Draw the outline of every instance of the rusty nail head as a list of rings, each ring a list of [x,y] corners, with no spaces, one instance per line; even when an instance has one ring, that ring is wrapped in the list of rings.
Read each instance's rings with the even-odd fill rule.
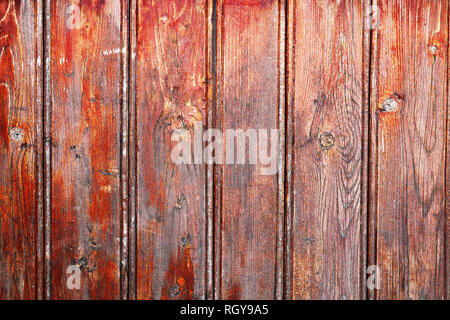
[[[181,238],[181,244],[183,248],[187,248],[190,247],[191,241],[191,237],[189,233],[188,232],[187,236]]]
[[[334,146],[335,142],[335,140],[334,136],[330,133],[326,132],[321,135],[319,139],[321,148],[326,149],[326,150],[330,149]]]
[[[429,45],[429,49],[432,54],[436,54],[438,50],[438,47],[434,44],[430,46]]]
[[[389,98],[384,101],[382,105],[382,110],[388,112],[396,111],[398,108],[398,103],[393,99]]]
[[[384,100],[380,109],[381,111],[386,112],[394,112],[398,110],[403,101],[401,98],[396,95],[393,95],[391,96],[385,100]]]
[[[171,289],[171,292],[172,296],[176,296],[180,294],[180,289],[178,285],[177,286],[173,286]]]
[[[10,135],[13,141],[18,142],[22,141],[24,138],[25,134],[23,129],[16,127],[15,127],[10,130]]]

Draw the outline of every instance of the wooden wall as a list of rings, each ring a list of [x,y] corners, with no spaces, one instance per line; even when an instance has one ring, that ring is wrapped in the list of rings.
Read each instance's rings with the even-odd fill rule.
[[[448,299],[448,236],[449,189],[448,142],[448,0],[161,0],[32,0],[0,0],[0,299]],[[206,129],[278,129],[281,134],[276,175],[261,175],[259,165],[200,163],[177,165],[171,162],[172,134],[183,129],[192,133],[199,122]],[[80,289],[67,287],[67,268],[72,265],[82,272]],[[369,266],[379,266],[379,288],[371,288]]]

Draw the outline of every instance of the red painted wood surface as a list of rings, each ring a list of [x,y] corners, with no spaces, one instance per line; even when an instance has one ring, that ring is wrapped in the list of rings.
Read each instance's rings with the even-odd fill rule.
[[[41,1],[0,0],[0,299],[448,299],[448,217],[449,207],[448,130],[448,0],[340,0],[301,1],[287,0],[85,0]],[[194,138],[194,123],[206,129],[279,129],[281,136],[276,174],[261,175],[262,164],[245,164],[201,163],[176,165],[171,159],[175,138]],[[81,273],[81,289],[67,287],[67,268],[73,264]],[[380,287],[372,290],[367,267],[380,267]]]
[[[447,90],[448,76],[448,1],[378,1],[381,12],[380,28],[376,30],[373,40],[373,79],[376,85],[372,89],[372,115],[375,127],[372,137],[378,146],[373,155],[377,161],[375,177],[376,191],[374,195],[376,223],[376,263],[381,269],[382,288],[376,293],[376,297],[382,299],[444,299],[446,290],[445,277],[446,196],[445,176],[446,121],[448,114]]]
[[[42,177],[42,167],[40,163],[42,143],[42,130],[40,118],[42,111],[41,99],[42,95],[41,73],[42,59],[42,47],[40,43],[42,36],[42,2],[1,1],[0,7],[0,176],[0,299],[35,299],[41,287],[39,273],[41,269],[40,252],[42,239],[38,234],[40,219],[38,201],[42,195],[39,183]]]
[[[199,164],[176,165],[171,161],[172,133],[180,128],[192,133],[196,121],[206,125],[207,69],[206,43],[207,25],[207,3],[203,1],[138,1],[137,6],[136,29],[137,39],[136,58],[137,170],[137,299],[201,299],[205,297],[206,237],[205,192],[205,165]]]
[[[51,233],[50,275],[49,284],[50,290],[49,299],[118,299],[120,295],[121,208],[120,204],[121,152],[120,143],[122,88],[121,64],[126,63],[121,55],[128,49],[122,44],[121,32],[126,32],[121,22],[121,16],[126,5],[126,1],[81,1],[79,22],[76,11],[67,11],[72,1],[51,2],[50,13],[50,53],[50,72],[51,125],[51,223],[48,227]],[[66,286],[67,277],[66,270],[71,265],[77,265],[82,271],[81,290],[71,290]]]
[[[362,262],[366,256],[362,238],[366,216],[361,207],[362,192],[362,168],[368,164],[362,162],[362,148],[363,112],[365,105],[363,98],[364,49],[363,42],[363,1],[344,1],[329,3],[325,1],[302,1],[291,3],[293,31],[291,47],[293,47],[289,62],[291,67],[289,100],[292,111],[292,204],[290,240],[292,273],[290,279],[291,291],[286,293],[296,299],[357,299],[362,297],[364,290],[361,277]]]
[[[277,244],[278,216],[283,214],[283,199],[278,199],[278,175],[261,175],[261,165],[226,164],[217,168],[216,236],[215,252],[216,256],[216,290],[215,299],[275,299],[277,265],[283,262],[277,255]],[[280,16],[284,15],[284,5],[277,1],[236,1],[224,0],[217,3],[218,28],[217,44],[217,118],[216,125],[223,133],[228,129],[279,129],[279,102],[284,96],[279,91],[280,78],[279,59],[285,53],[279,51],[280,29],[285,27],[280,23]],[[250,162],[247,148],[246,163]]]

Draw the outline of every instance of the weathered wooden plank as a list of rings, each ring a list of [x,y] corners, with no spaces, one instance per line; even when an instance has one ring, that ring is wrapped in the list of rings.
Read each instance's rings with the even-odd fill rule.
[[[217,168],[216,181],[218,185],[216,203],[216,280],[216,289],[215,298],[228,299],[271,299],[282,297],[279,278],[283,260],[280,252],[283,215],[284,211],[283,198],[283,169],[276,164],[276,170],[263,176],[261,160],[250,148],[250,142],[241,144],[235,139],[235,145],[242,146],[246,149],[244,164],[237,163],[237,151],[234,164],[228,162]],[[284,107],[282,102],[284,95],[282,84],[283,74],[281,57],[284,57],[284,50],[280,53],[280,41],[284,41],[283,35],[284,25],[284,2],[267,0],[247,1],[224,0],[217,2],[217,103],[216,126],[223,132],[224,154],[224,161],[231,145],[227,141],[227,129],[257,130],[265,128],[270,136],[272,129],[281,129],[279,121],[284,118]],[[269,140],[270,152],[275,155],[279,150]],[[250,164],[251,156],[256,156],[258,164]]]
[[[376,213],[377,200],[376,196],[377,192],[377,186],[374,182],[377,178],[377,138],[373,139],[375,133],[377,129],[377,122],[376,117],[374,118],[371,112],[373,101],[370,100],[373,92],[369,92],[369,136],[368,143],[369,141],[368,178],[368,197],[367,206],[368,204],[367,219],[367,265],[373,266],[376,265],[376,221],[377,211]],[[378,26],[374,25],[375,28],[371,28],[370,45],[370,51],[372,54],[370,56],[370,87],[376,87],[376,81],[372,76],[376,71],[377,66],[375,56],[372,52],[376,52],[376,42],[371,43],[375,33],[373,30]],[[367,288],[367,295],[368,299],[373,300],[375,299],[375,291],[378,290],[374,287]],[[375,4],[367,11],[373,13],[374,9],[376,10],[375,22],[379,25],[379,12],[378,8]]]
[[[44,73],[43,80],[43,119],[42,128],[44,138],[42,151],[43,155],[43,213],[42,217],[43,241],[43,286],[42,299],[51,299],[51,268],[51,204],[51,187],[52,183],[51,178],[51,145],[52,147],[51,138],[51,104],[52,100],[51,95],[51,75],[49,71],[51,64],[50,58],[51,56],[51,33],[49,28],[51,24],[51,0],[45,0],[43,10],[44,17],[43,44],[43,52],[44,56],[43,73]]]
[[[217,58],[216,54],[217,48],[217,1],[207,0],[207,7],[208,12],[207,17],[207,75],[206,77],[208,85],[207,92],[207,115],[206,124],[207,128],[213,128],[215,123],[216,105],[216,70]],[[215,239],[214,235],[215,193],[216,186],[215,179],[215,165],[211,163],[206,165],[206,201],[205,205],[206,213],[206,276],[205,280],[206,290],[205,299],[210,300],[214,298],[215,289],[214,276],[214,264],[215,258],[214,251]]]
[[[370,127],[371,123],[370,112],[370,84],[371,44],[371,31],[375,26],[377,21],[375,16],[375,20],[371,17],[372,5],[370,0],[363,0],[364,19],[363,24],[363,63],[362,86],[362,116],[361,121],[362,155],[361,159],[362,163],[361,168],[361,216],[362,218],[360,222],[361,237],[360,269],[363,274],[360,279],[361,290],[359,299],[372,299],[368,294],[367,285],[367,271],[368,263],[370,259],[371,249],[369,240],[371,223],[369,214],[370,202],[370,170],[371,166],[370,151],[371,146],[370,135]]]
[[[361,206],[362,194],[361,185],[362,165],[362,146],[364,110],[363,79],[364,52],[363,37],[363,1],[291,1],[289,6],[290,14],[289,29],[293,34],[289,42],[289,79],[288,99],[293,118],[288,135],[292,143],[290,165],[292,177],[288,182],[292,183],[289,225],[287,229],[289,259],[287,267],[292,273],[287,276],[289,290],[286,295],[295,299],[357,299],[363,296],[361,268],[365,253],[362,236],[366,218]]]
[[[380,11],[380,25],[373,38],[375,65],[372,77],[377,80],[372,92],[372,117],[376,119],[376,130],[371,137],[377,141],[377,171],[375,183],[377,187],[376,201],[377,241],[376,263],[381,270],[381,288],[375,296],[379,299],[443,299],[445,295],[445,232],[446,219],[445,196],[445,163],[447,91],[448,72],[447,67],[448,21],[448,1],[391,1],[383,0],[376,3]]]
[[[171,1],[139,1],[137,5],[138,14],[137,18],[136,111],[138,116],[137,131],[137,215],[137,299],[192,299],[205,297],[205,263],[206,255],[205,244],[206,228],[205,195],[206,169],[204,164],[175,164],[170,157],[175,143],[171,141],[172,135],[182,129],[188,130],[181,136],[185,138],[192,133],[195,121],[206,124],[207,72],[206,44],[207,38],[207,1]]]
[[[295,50],[294,44],[295,42],[295,1],[287,1],[286,12],[286,61],[285,65],[286,79],[286,102],[285,120],[286,124],[285,141],[285,226],[285,241],[284,245],[285,249],[284,270],[284,299],[292,299],[293,295],[292,286],[293,288],[293,266],[292,262],[293,242],[292,232],[293,202],[294,195],[293,190],[293,150],[294,132],[293,109],[294,97],[293,93],[294,87],[294,68],[293,61]]]
[[[137,7],[137,0],[131,0],[129,10],[129,53],[129,116],[128,129],[129,133],[128,137],[129,177],[129,182],[128,187],[129,193],[128,240],[128,299],[133,300],[137,299],[137,288],[136,284],[137,278],[136,268],[137,260],[137,234],[136,230],[137,226],[137,214],[136,210],[137,202],[137,159],[136,155],[137,151],[137,131],[136,96],[136,59],[137,37],[136,29]]]
[[[120,128],[121,132],[120,153],[120,181],[121,203],[121,250],[120,265],[121,299],[125,300],[129,298],[130,294],[133,298],[134,291],[129,288],[130,281],[129,276],[133,277],[135,273],[128,271],[133,268],[133,262],[130,263],[130,257],[134,258],[134,252],[130,253],[130,247],[133,251],[135,247],[135,242],[129,242],[134,239],[134,234],[130,238],[130,230],[134,233],[134,213],[129,211],[130,199],[134,199],[130,194],[130,163],[135,159],[129,157],[129,146],[134,140],[130,135],[130,115],[134,115],[130,111],[129,103],[130,89],[135,90],[134,83],[129,83],[130,71],[130,65],[133,66],[129,56],[130,50],[130,26],[129,22],[132,17],[129,10],[134,8],[128,1],[124,1],[121,10],[121,45],[122,49],[121,60],[121,84],[122,86],[120,94],[121,100],[121,115]],[[132,96],[132,101],[134,104],[134,96]]]
[[[49,71],[51,102],[51,147],[52,151],[51,176],[52,197],[51,202],[51,243],[50,265],[51,287],[47,295],[55,299],[120,299],[120,272],[122,207],[123,193],[120,188],[121,150],[121,117],[124,74],[123,69],[125,48],[122,34],[126,29],[121,18],[128,7],[128,2],[124,0],[100,1],[82,1],[76,4],[67,0],[48,3],[51,16],[47,29],[50,34],[50,67]],[[67,268],[75,264],[81,271],[81,290],[67,287]]]
[[[446,210],[445,213],[445,259],[445,288],[444,299],[449,300],[450,283],[450,279],[448,274],[448,270],[450,270],[450,260],[448,256],[448,252],[450,252],[450,245],[448,236],[450,233],[449,215],[450,209],[450,93],[449,86],[450,82],[447,79],[447,106],[446,117],[447,121],[446,126],[447,133],[446,148],[446,160],[445,165],[446,175],[445,188],[446,192],[445,205]],[[448,59],[450,55],[450,47],[447,45],[447,77],[449,80],[450,69],[450,65]],[[450,18],[449,16],[447,28],[450,28]],[[450,1],[448,4],[447,10],[450,10]],[[448,31],[447,37],[450,37],[449,33]],[[449,40],[446,42],[449,43]]]
[[[0,5],[0,262],[0,299],[36,299],[43,292],[39,282],[41,271],[38,249],[42,247],[42,239],[37,232],[43,230],[39,227],[42,217],[42,190],[40,186],[42,179],[42,166],[39,160],[42,147],[42,124],[40,120],[42,109],[41,79],[42,51],[42,2],[2,1]]]
[[[286,216],[285,212],[286,206],[286,140],[286,108],[287,104],[286,97],[287,90],[286,85],[286,56],[287,30],[286,26],[287,18],[287,0],[279,0],[279,18],[278,22],[279,26],[278,35],[278,115],[278,127],[280,138],[279,142],[278,163],[277,186],[277,205],[278,209],[277,216],[277,234],[276,251],[275,256],[276,260],[275,273],[276,271],[275,292],[275,299],[280,300],[285,299],[285,285],[286,281],[285,274],[285,263],[286,243],[285,239],[286,233]]]
[[[450,68],[449,58],[450,54],[450,46],[447,46],[447,88],[446,86],[447,94],[447,108],[446,117],[447,121],[446,126],[447,133],[446,148],[446,160],[445,164],[446,176],[445,188],[446,192],[445,205],[446,203],[445,222],[445,271],[445,279],[446,283],[444,299],[449,300],[450,284],[450,278],[448,272],[450,269],[450,260],[448,254],[450,251],[450,244],[448,235],[450,234],[449,214],[450,210],[450,92],[449,88],[450,80],[449,82]],[[449,40],[450,34],[449,30],[450,26],[450,15],[448,15],[447,26],[447,44],[449,44]],[[447,14],[450,10],[450,1],[447,4]]]

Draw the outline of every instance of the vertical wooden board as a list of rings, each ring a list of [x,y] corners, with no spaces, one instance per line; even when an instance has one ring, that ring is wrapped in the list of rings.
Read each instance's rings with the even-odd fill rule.
[[[226,0],[218,2],[217,71],[218,103],[216,124],[223,134],[224,158],[227,151],[227,129],[258,130],[267,129],[269,134],[272,129],[279,129],[279,79],[280,75],[279,58],[280,15],[285,13],[283,2],[269,0],[243,1]],[[277,264],[277,216],[283,213],[283,207],[278,205],[278,174],[261,175],[261,161],[256,165],[249,164],[249,142],[243,144],[246,150],[245,157],[245,164],[226,164],[218,167],[217,181],[219,194],[216,234],[217,239],[215,251],[218,256],[216,267],[216,298],[227,299],[274,299],[276,290]],[[279,151],[272,149],[273,153]]]
[[[449,88],[450,82],[450,65],[449,61],[450,51],[450,47],[447,46],[447,108],[446,117],[447,121],[446,126],[447,133],[446,148],[446,160],[445,165],[446,175],[445,188],[446,192],[445,205],[446,210],[445,213],[445,237],[444,235],[445,243],[445,282],[446,280],[445,289],[445,294],[444,298],[449,301],[450,285],[449,271],[450,269],[450,260],[448,254],[450,251],[450,245],[449,241],[450,227],[449,221],[450,217],[449,212],[450,214],[450,92]],[[447,23],[447,44],[450,44],[450,36],[449,32],[450,26],[450,15],[448,14],[450,10],[450,1],[447,4],[447,14],[448,18]]]
[[[51,2],[51,18],[48,30],[51,34],[51,60],[50,65],[51,83],[52,183],[51,214],[51,269],[51,299],[118,299],[120,295],[120,255],[121,219],[120,164],[122,65],[122,55],[128,49],[123,47],[121,32],[127,32],[121,21],[121,15],[128,5],[127,1],[115,0],[108,1],[94,0],[70,1]],[[75,264],[81,271],[81,289],[68,289],[67,280],[73,272],[67,274],[67,268]]]
[[[365,254],[361,235],[365,217],[361,209],[361,181],[362,165],[362,133],[364,105],[363,96],[363,1],[296,1],[289,6],[290,12],[289,28],[293,33],[289,46],[289,106],[292,110],[292,132],[287,134],[292,142],[292,193],[292,210],[288,236],[291,255],[288,268],[292,273],[287,275],[289,291],[286,296],[296,299],[358,299],[363,296],[361,262]]]
[[[184,137],[193,131],[194,122],[198,121],[206,124],[207,69],[206,46],[207,37],[206,30],[207,3],[203,0],[189,1],[141,1],[137,5],[136,111],[137,115],[137,265],[137,299],[203,299],[205,295],[205,229],[206,225],[205,202],[205,164],[190,164],[176,165],[170,158],[175,142],[171,142],[172,134],[182,129],[188,130]]]
[[[42,28],[41,1],[26,2],[22,1],[1,1],[0,6],[0,262],[0,299],[35,299],[38,287],[37,236],[39,214],[37,208],[39,198],[38,191],[38,172],[43,172],[37,160],[41,138],[38,131],[39,119],[42,108],[38,100],[40,95],[41,81],[39,72],[42,61],[42,52],[40,44]]]
[[[449,215],[450,211],[450,92],[449,87],[450,81],[450,65],[449,61],[450,49],[447,45],[447,97],[446,128],[447,132],[446,149],[446,155],[445,168],[446,172],[445,191],[446,195],[445,202],[445,237],[444,235],[445,243],[445,285],[445,289],[444,298],[449,301],[450,281],[448,274],[450,269],[450,260],[448,254],[450,251],[450,245],[449,241],[450,227],[449,221],[450,217]],[[449,15],[447,27],[449,31],[450,21],[450,17]],[[447,30],[448,45],[450,43],[449,38],[450,36]],[[450,1],[447,6],[447,10],[450,10]]]
[[[375,74],[377,85],[372,92],[372,112],[377,122],[377,131],[371,139],[377,139],[378,148],[376,153],[378,166],[377,179],[377,244],[376,263],[381,271],[381,288],[377,293],[378,299],[443,299],[445,295],[445,169],[447,80],[448,1],[385,1],[377,2],[381,15],[380,25],[375,34]]]
[[[128,56],[129,60],[128,69],[129,73],[128,80],[129,91],[128,107],[128,150],[127,154],[129,159],[128,162],[128,193],[129,197],[128,202],[128,266],[128,299],[133,300],[137,299],[136,270],[137,234],[136,229],[137,217],[136,213],[137,195],[137,179],[136,170],[137,166],[136,155],[137,151],[136,144],[136,129],[137,125],[136,108],[136,56],[137,36],[136,32],[137,16],[137,0],[131,0],[129,8],[128,16],[130,20],[129,24],[128,41],[129,45]]]

